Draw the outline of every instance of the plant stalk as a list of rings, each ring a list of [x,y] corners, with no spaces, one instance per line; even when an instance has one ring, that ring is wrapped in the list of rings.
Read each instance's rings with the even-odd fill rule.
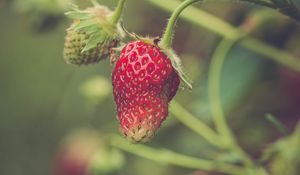
[[[215,50],[213,55],[209,69],[208,77],[208,88],[209,100],[214,123],[218,132],[224,140],[223,141],[228,147],[232,151],[238,153],[243,160],[246,166],[253,166],[254,164],[253,162],[237,143],[234,135],[228,125],[222,108],[222,103],[220,97],[220,84],[222,67],[227,54],[239,38],[236,38],[235,40],[224,38],[219,44]]]
[[[234,165],[222,162],[204,159],[192,157],[180,154],[164,149],[155,149],[141,144],[137,145],[132,144],[128,143],[125,139],[115,135],[110,135],[110,144],[115,147],[127,152],[137,155],[162,164],[173,165],[188,168],[195,169],[199,169],[207,171],[215,171],[230,174],[237,174],[244,175],[249,169]]]
[[[185,109],[179,103],[174,100],[173,100],[170,105],[170,111],[178,120],[196,133],[202,137],[211,144],[217,147],[222,149],[223,148],[223,144],[220,142],[219,135],[213,130],[200,120],[198,119]]]
[[[198,2],[202,0],[186,0],[180,4],[174,11],[171,16],[169,20],[166,28],[161,40],[161,45],[166,49],[170,48],[172,43],[173,35],[174,31],[174,27],[179,16],[183,10],[192,4]]]
[[[125,5],[125,1],[127,0],[119,0],[118,3],[118,4],[113,13],[110,17],[110,20],[112,24],[117,24],[119,21],[122,15],[123,10]]]
[[[190,7],[184,12],[180,16],[184,19],[199,27],[202,27],[214,33],[227,38],[232,38],[232,39],[236,38],[236,35],[242,34],[246,33],[244,31],[238,30],[234,27],[220,19],[210,14],[195,7]],[[239,43],[246,48],[250,50],[260,54],[280,64],[300,73],[300,63],[299,59],[288,53],[284,51],[278,49],[250,36],[247,36]],[[176,0],[169,1],[167,2],[159,0],[147,0],[149,3],[166,11],[172,12],[180,3],[180,1]]]

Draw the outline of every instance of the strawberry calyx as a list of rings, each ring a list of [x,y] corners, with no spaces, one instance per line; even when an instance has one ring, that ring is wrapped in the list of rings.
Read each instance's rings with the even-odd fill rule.
[[[148,37],[150,36],[143,37],[138,35],[134,33],[128,32],[124,27],[122,23],[121,26],[122,27],[124,32],[131,38],[134,40],[141,41],[148,44],[152,45],[158,48],[165,54],[166,54],[171,61],[173,67],[176,71],[181,79],[186,85],[189,89],[192,89],[192,85],[191,81],[185,72],[183,66],[182,66],[180,57],[178,56],[172,48],[167,47],[161,42],[162,38],[160,37]]]
[[[171,47],[174,33],[174,27],[180,14],[181,14],[183,10],[194,3],[202,1],[200,0],[185,0],[174,10],[169,20],[168,21],[167,25],[160,42],[158,44],[162,51],[168,56],[172,63],[172,65],[180,77],[183,82],[187,85],[189,89],[192,89],[191,81],[190,80],[186,74],[183,68],[181,63],[181,59],[179,58]]]
[[[99,42],[103,43],[110,42],[114,39],[115,40],[121,40],[124,36],[124,32],[123,32],[119,22],[115,23],[110,21],[110,16],[114,14],[110,9],[95,2],[93,2],[94,6],[81,10],[76,5],[72,5],[72,10],[65,13],[68,17],[74,20],[74,25],[67,29],[68,31],[72,30],[73,31],[79,31],[84,32],[89,35],[89,39],[87,41],[85,47],[80,51],[83,52],[87,51],[96,47]]]
[[[166,54],[168,58],[169,58],[171,62],[173,67],[179,76],[180,78],[189,89],[192,89],[192,84],[190,79],[187,75],[182,65],[180,57],[178,56],[172,48],[164,49],[166,48],[161,48],[161,51],[165,54]]]

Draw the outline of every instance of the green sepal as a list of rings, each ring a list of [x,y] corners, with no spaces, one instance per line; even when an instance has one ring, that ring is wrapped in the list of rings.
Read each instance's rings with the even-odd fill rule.
[[[187,85],[189,89],[192,89],[192,83],[191,81],[184,71],[183,66],[182,68],[181,60],[177,55],[172,49],[162,49],[163,52],[168,56],[171,61],[173,67],[176,71],[183,82]]]
[[[97,45],[100,41],[104,41],[106,37],[102,32],[99,32],[92,34],[90,38],[88,40],[85,47],[83,48],[81,52],[84,52],[96,47]]]
[[[93,10],[81,10],[75,5],[74,4],[72,10],[66,13],[65,14],[70,18],[75,20],[73,24],[68,30],[79,31],[85,32],[89,37],[84,48],[80,51],[83,52],[87,51],[96,47],[98,43],[105,43],[108,39],[110,42],[110,38],[117,37],[118,37],[116,29],[117,27],[113,25],[108,21],[98,18],[97,17],[96,13],[93,12]],[[99,4],[94,4],[95,7],[100,6]]]
[[[86,32],[86,33],[91,35],[98,32],[102,30],[100,26],[95,24],[96,25],[94,25],[83,27],[77,30],[80,30]]]
[[[65,13],[66,16],[72,19],[83,20],[90,19],[96,16],[95,15],[95,14],[92,13],[86,10],[80,10],[78,6],[74,4],[71,4],[71,10]]]
[[[134,40],[139,40],[145,43],[153,45],[156,47],[158,47],[168,56],[171,61],[173,67],[176,71],[183,82],[187,85],[189,89],[192,89],[192,85],[191,81],[186,74],[183,69],[181,62],[181,60],[175,53],[171,48],[167,48],[167,50],[164,46],[160,46],[158,42],[157,44],[155,41],[157,39],[159,43],[160,39],[161,38],[157,37],[155,38],[147,36],[145,37],[140,36],[134,33],[128,32],[125,28],[121,22],[121,24],[122,30],[130,37]]]
[[[96,15],[89,13],[91,12],[84,11],[77,9],[72,9],[74,10],[65,13],[65,15],[72,19],[86,20],[87,19],[93,18]]]
[[[90,30],[93,26],[93,28],[95,27],[99,28],[99,25],[98,27],[94,20],[85,20],[87,21],[82,21],[77,24],[76,24],[72,26],[71,27],[70,29],[77,31],[82,29],[86,32],[89,33],[88,30]]]

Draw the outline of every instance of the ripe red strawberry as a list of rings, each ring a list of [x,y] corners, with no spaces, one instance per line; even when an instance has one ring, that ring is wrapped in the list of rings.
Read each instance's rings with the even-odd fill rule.
[[[122,49],[114,70],[112,75],[113,93],[117,108],[119,122],[121,126],[120,129],[124,136],[134,143],[149,141],[166,118],[168,114],[168,102],[173,98],[177,91],[180,82],[179,77],[173,68],[170,60],[157,46],[140,41],[133,41],[128,44]]]

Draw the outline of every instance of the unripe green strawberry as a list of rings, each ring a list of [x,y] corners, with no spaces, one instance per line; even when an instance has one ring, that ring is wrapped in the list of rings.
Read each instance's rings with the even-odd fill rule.
[[[67,31],[67,35],[65,39],[64,54],[64,58],[67,64],[73,64],[80,65],[84,64],[85,65],[90,64],[97,63],[101,60],[105,59],[109,56],[110,50],[118,45],[119,41],[118,39],[111,38],[107,38],[107,40],[100,42],[97,43],[96,47],[93,48],[85,51],[83,51],[87,43],[90,38],[90,34],[84,31],[80,30],[76,31],[71,29]]]
[[[115,13],[111,11],[106,7],[95,3],[95,6],[84,10],[80,10],[76,7],[71,11],[65,14],[74,20],[70,27],[67,30],[67,34],[65,38],[64,51],[64,59],[66,63],[78,65],[86,65],[96,63],[108,57],[112,49],[118,45],[120,40],[123,35],[119,22],[113,18]]]

